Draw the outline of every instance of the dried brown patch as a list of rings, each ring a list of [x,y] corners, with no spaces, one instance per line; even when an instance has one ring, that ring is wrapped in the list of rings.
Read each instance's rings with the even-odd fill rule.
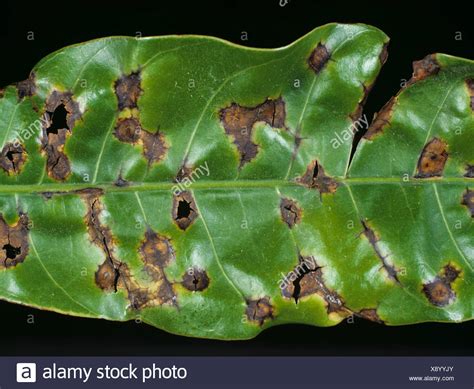
[[[176,176],[175,181],[175,182],[180,183],[186,180],[190,179],[193,171],[193,167],[184,163],[179,170]]]
[[[470,98],[470,107],[473,112],[474,110],[474,79],[467,79],[466,82],[467,87]]]
[[[176,306],[176,296],[172,284],[168,279],[165,273],[165,267],[175,260],[175,256],[173,248],[169,239],[148,228],[139,250],[141,258],[144,264],[144,270],[149,280],[139,282],[135,281],[130,283],[128,287],[130,293],[133,298],[132,305],[133,309],[138,309],[160,305],[168,304]]]
[[[380,319],[376,309],[363,309],[358,312],[354,312],[354,314],[358,317],[364,318],[364,319],[375,322],[380,324],[384,324],[384,321]]]
[[[116,180],[115,179],[114,185],[118,187],[126,187],[130,185],[130,182],[123,178],[122,174],[121,172]]]
[[[191,291],[202,291],[206,289],[209,285],[210,281],[206,271],[198,268],[192,268],[187,271],[184,275],[181,284],[187,289]]]
[[[319,42],[316,47],[311,53],[308,59],[308,64],[313,70],[316,74],[320,73],[329,61],[331,57],[330,53],[325,45]]]
[[[4,219],[2,214],[0,214],[0,270],[13,267],[24,261],[29,251],[29,242],[28,238],[29,230],[29,223],[28,214],[20,212],[18,221],[14,225],[9,225]]]
[[[141,80],[140,71],[130,73],[129,75],[124,75],[118,79],[115,83],[115,91],[118,101],[118,106],[119,110],[123,110],[127,108],[136,108],[138,99],[142,92],[141,85]]]
[[[26,151],[23,146],[17,142],[12,143],[7,143],[3,148],[0,154],[0,167],[9,175],[19,174],[22,168],[26,161],[27,155]]]
[[[376,234],[374,230],[369,226],[368,222],[361,220],[361,223],[363,227],[362,235],[366,237],[370,244],[373,248],[377,256],[382,263],[382,266],[385,270],[389,278],[399,284],[398,273],[395,267],[387,261],[387,256],[383,255],[379,246],[379,238]]]
[[[338,184],[336,180],[329,176],[325,174],[324,169],[316,159],[309,164],[305,173],[303,176],[297,179],[297,182],[309,188],[314,188],[318,189],[321,194],[326,193],[333,193],[337,190]]]
[[[372,140],[375,136],[382,133],[385,126],[389,125],[395,104],[398,98],[392,97],[382,108],[374,117],[371,124],[367,130],[363,137],[368,140]]]
[[[474,191],[469,189],[465,189],[467,190],[463,193],[461,204],[467,207],[467,208],[471,214],[471,218],[472,216],[474,219]]]
[[[115,137],[122,142],[134,144],[138,142],[141,136],[141,133],[143,130],[140,123],[137,118],[133,118],[118,119],[114,132]]]
[[[73,192],[81,196],[87,207],[87,212],[84,219],[88,232],[90,241],[101,249],[105,256],[105,260],[98,268],[95,274],[95,282],[98,287],[107,292],[115,292],[122,290],[126,293],[130,302],[130,308],[137,310],[158,305],[169,304],[176,305],[176,297],[174,293],[173,286],[166,277],[164,269],[175,257],[170,240],[148,228],[138,251],[143,262],[144,279],[139,279],[131,273],[129,267],[117,258],[115,252],[115,241],[109,227],[99,219],[104,209],[100,199],[103,194],[102,189],[88,188]]]
[[[442,176],[446,162],[448,158],[447,145],[443,140],[437,138],[433,138],[430,142],[427,143],[421,153],[418,161],[416,178],[425,178]]]
[[[185,191],[178,194],[174,194],[173,199],[172,216],[174,221],[180,229],[185,230],[191,225],[198,216],[197,209],[194,199],[191,192]]]
[[[46,102],[46,111],[43,117],[42,123],[43,127],[42,146],[42,152],[46,154],[47,160],[46,168],[49,176],[54,179],[60,181],[64,181],[69,175],[71,171],[69,159],[64,152],[64,146],[68,137],[69,137],[76,122],[80,119],[81,115],[78,103],[74,101],[71,93],[54,91],[48,98]]]
[[[26,80],[19,82],[16,84],[17,92],[18,97],[20,100],[26,97],[30,97],[33,96],[36,91],[35,76],[36,78],[35,73],[32,72],[28,78]]]
[[[328,314],[333,313],[348,313],[349,311],[345,306],[343,301],[337,292],[330,290],[325,284],[322,268],[317,263],[313,257],[305,257],[300,255],[298,264],[290,273],[286,275],[282,285],[280,287],[282,291],[282,295],[287,298],[293,298],[296,304],[302,298],[316,294],[320,296],[325,302]]]
[[[291,228],[301,220],[301,209],[295,201],[291,199],[287,198],[282,198],[280,202],[280,211],[282,219],[287,225]]]
[[[441,67],[436,58],[436,54],[432,54],[427,56],[421,60],[413,62],[413,73],[411,79],[409,80],[409,84],[422,80],[430,76],[435,75],[439,72]]]
[[[356,108],[349,116],[354,123],[358,123],[358,122],[361,118],[362,117],[363,109],[368,98],[368,96],[374,84],[367,86],[363,84],[362,83],[363,91],[363,95],[361,99],[359,101]],[[357,125],[356,127],[356,131],[358,129]]]
[[[439,307],[443,307],[452,304],[456,298],[456,295],[452,288],[451,284],[458,278],[461,272],[450,264],[449,264],[444,267],[439,275],[431,282],[424,284],[422,290],[430,302],[432,304]]]
[[[109,292],[116,292],[118,287],[118,282],[121,275],[120,269],[122,264],[115,256],[115,243],[110,228],[101,222],[100,217],[104,209],[99,197],[103,195],[102,190],[93,188],[76,191],[81,197],[85,203],[87,208],[87,212],[84,219],[88,232],[90,241],[95,245],[101,249],[105,256],[105,261],[99,267],[95,275],[96,284],[102,289]]]
[[[253,300],[247,300],[246,315],[247,319],[251,322],[255,322],[261,327],[265,322],[267,320],[273,319],[273,315],[274,309],[270,302],[270,298],[266,296],[265,297]]]
[[[283,99],[281,97],[275,100],[268,99],[261,104],[254,107],[243,107],[236,103],[232,103],[229,107],[220,110],[220,119],[227,135],[231,136],[240,154],[240,169],[257,155],[258,150],[258,146],[252,142],[252,135],[254,124],[258,122],[264,122],[275,128],[285,128],[286,111]]]
[[[134,117],[122,118],[118,120],[114,131],[114,135],[119,141],[131,144],[140,144],[143,148],[143,154],[149,165],[160,162],[165,157],[168,147],[166,143],[164,135],[158,130],[153,133],[143,129],[138,119]]]

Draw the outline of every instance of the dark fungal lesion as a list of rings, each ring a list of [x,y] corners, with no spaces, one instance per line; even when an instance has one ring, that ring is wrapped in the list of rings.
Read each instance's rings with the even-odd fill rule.
[[[187,270],[183,276],[182,280],[181,285],[188,290],[194,292],[201,292],[208,288],[210,281],[209,277],[206,271],[198,267],[194,267]]]
[[[431,281],[423,284],[422,291],[431,304],[438,307],[444,307],[453,303],[457,297],[452,285],[461,275],[461,271],[452,264],[450,263],[445,265],[439,274]]]
[[[331,58],[331,55],[326,45],[320,42],[319,42],[313,50],[308,58],[308,64],[313,71],[318,74],[324,69]]]
[[[9,175],[16,175],[20,173],[26,161],[27,157],[27,153],[24,147],[20,142],[14,142],[5,144],[5,145],[0,153],[0,167]]]
[[[269,320],[274,319],[274,308],[270,301],[270,297],[266,296],[259,298],[246,300],[246,305],[245,314],[248,322],[250,322],[262,326]]]
[[[377,257],[380,261],[382,263],[382,267],[385,271],[389,279],[395,281],[396,283],[400,283],[398,276],[398,272],[394,265],[388,261],[388,255],[384,255],[381,249],[380,244],[380,239],[373,229],[366,220],[360,220],[363,227],[363,230],[361,235],[365,237],[374,250]]]
[[[463,193],[461,203],[461,205],[465,206],[471,215],[472,218],[474,218],[474,190],[467,188]]]
[[[15,84],[17,91],[18,98],[19,100],[23,100],[24,98],[33,96],[36,92],[36,76],[34,72],[31,72],[28,78]]]
[[[139,70],[130,73],[122,75],[119,79],[117,79],[114,85],[114,88],[118,103],[119,110],[123,110],[129,108],[137,108],[138,99],[142,93],[141,82],[141,73]]]
[[[309,188],[314,188],[318,190],[322,194],[331,193],[335,193],[339,185],[337,181],[333,178],[327,175],[324,169],[318,160],[313,160],[308,166],[305,173],[300,177],[296,179],[298,183]]]
[[[172,214],[172,218],[175,224],[182,230],[186,230],[195,220],[198,216],[197,207],[193,196],[190,191],[182,191],[184,192],[174,193],[173,197]]]
[[[18,219],[15,224],[10,224],[4,219],[3,214],[0,214],[0,270],[5,269],[12,268],[25,261],[26,258],[29,252],[29,219],[27,214],[20,211],[19,214]]]
[[[60,181],[65,181],[71,172],[70,162],[64,150],[65,145],[67,138],[71,135],[76,122],[80,119],[82,114],[78,104],[73,98],[72,92],[65,92],[53,91],[46,101],[45,112],[42,119],[42,137],[41,141],[42,147],[42,151],[46,156],[47,160],[46,167],[48,175],[55,180]]]
[[[259,147],[252,141],[253,129],[256,122],[263,122],[274,128],[285,128],[286,112],[285,103],[282,97],[275,99],[267,99],[261,104],[251,107],[242,106],[234,102],[227,107],[220,110],[219,115],[222,124],[227,135],[231,137],[239,153],[240,157],[239,167],[240,169],[256,157]]]
[[[281,217],[283,222],[288,225],[291,229],[295,224],[299,223],[301,219],[302,211],[300,207],[296,201],[292,199],[283,197],[280,201],[280,211]]]
[[[422,178],[441,177],[443,174],[444,168],[449,156],[447,149],[447,143],[443,140],[435,137],[426,144],[423,149],[418,160],[415,178]]]

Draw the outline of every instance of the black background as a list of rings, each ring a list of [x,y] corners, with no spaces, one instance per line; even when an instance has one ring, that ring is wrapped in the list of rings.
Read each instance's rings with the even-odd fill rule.
[[[398,90],[402,79],[408,79],[411,74],[411,62],[431,53],[440,52],[473,59],[472,11],[467,2],[453,1],[406,2],[330,1],[291,0],[282,7],[278,0],[258,1],[147,1],[95,1],[38,2],[32,6],[23,1],[2,3],[0,29],[2,45],[0,67],[0,86],[26,79],[33,65],[48,53],[67,45],[110,35],[135,35],[139,31],[143,36],[187,33],[217,36],[241,44],[257,47],[276,47],[286,45],[316,27],[329,22],[359,22],[371,24],[381,29],[390,36],[389,57],[367,102],[365,112],[369,118]],[[223,342],[174,336],[144,324],[111,322],[71,317],[0,302],[0,355],[472,355],[474,347],[474,321],[455,325],[451,324],[431,323],[400,327],[387,327],[357,319],[354,324],[344,322],[333,328],[320,328],[298,325],[289,325],[270,328],[251,341]],[[242,31],[248,32],[248,41],[240,41]],[[34,41],[27,40],[28,31],[34,32]],[[457,32],[462,32],[462,40],[454,40]],[[34,324],[28,324],[29,314],[34,316]]]

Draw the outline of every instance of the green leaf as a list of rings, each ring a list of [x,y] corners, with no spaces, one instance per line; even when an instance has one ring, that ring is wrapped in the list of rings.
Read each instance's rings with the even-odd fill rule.
[[[392,325],[431,321],[461,322],[473,318],[474,244],[473,218],[474,134],[474,62],[439,54],[415,63],[413,79],[378,113],[350,162],[353,132],[369,124],[361,109],[386,57],[387,37],[378,29],[364,25],[329,24],[314,30],[291,45],[278,49],[250,49],[209,37],[175,36],[137,39],[124,37],[106,38],[68,47],[49,55],[34,67],[29,79],[3,89],[0,100],[0,299],[73,315],[122,321],[138,319],[167,331],[189,336],[224,339],[246,339],[273,325],[296,322],[328,327],[352,316]]]

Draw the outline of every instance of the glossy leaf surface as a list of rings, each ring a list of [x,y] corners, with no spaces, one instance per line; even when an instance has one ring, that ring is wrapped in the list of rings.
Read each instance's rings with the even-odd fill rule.
[[[0,299],[73,315],[124,321],[138,318],[165,331],[191,336],[225,339],[249,339],[272,324],[303,323],[329,327],[350,316],[395,325],[431,321],[462,322],[473,318],[474,246],[473,207],[474,146],[474,62],[439,54],[415,63],[413,79],[377,114],[350,163],[353,132],[369,125],[361,109],[386,57],[387,36],[370,26],[328,24],[281,49],[249,49],[208,37],[105,38],[68,47],[49,55],[33,68],[30,79],[3,89],[0,100],[0,214]]]

